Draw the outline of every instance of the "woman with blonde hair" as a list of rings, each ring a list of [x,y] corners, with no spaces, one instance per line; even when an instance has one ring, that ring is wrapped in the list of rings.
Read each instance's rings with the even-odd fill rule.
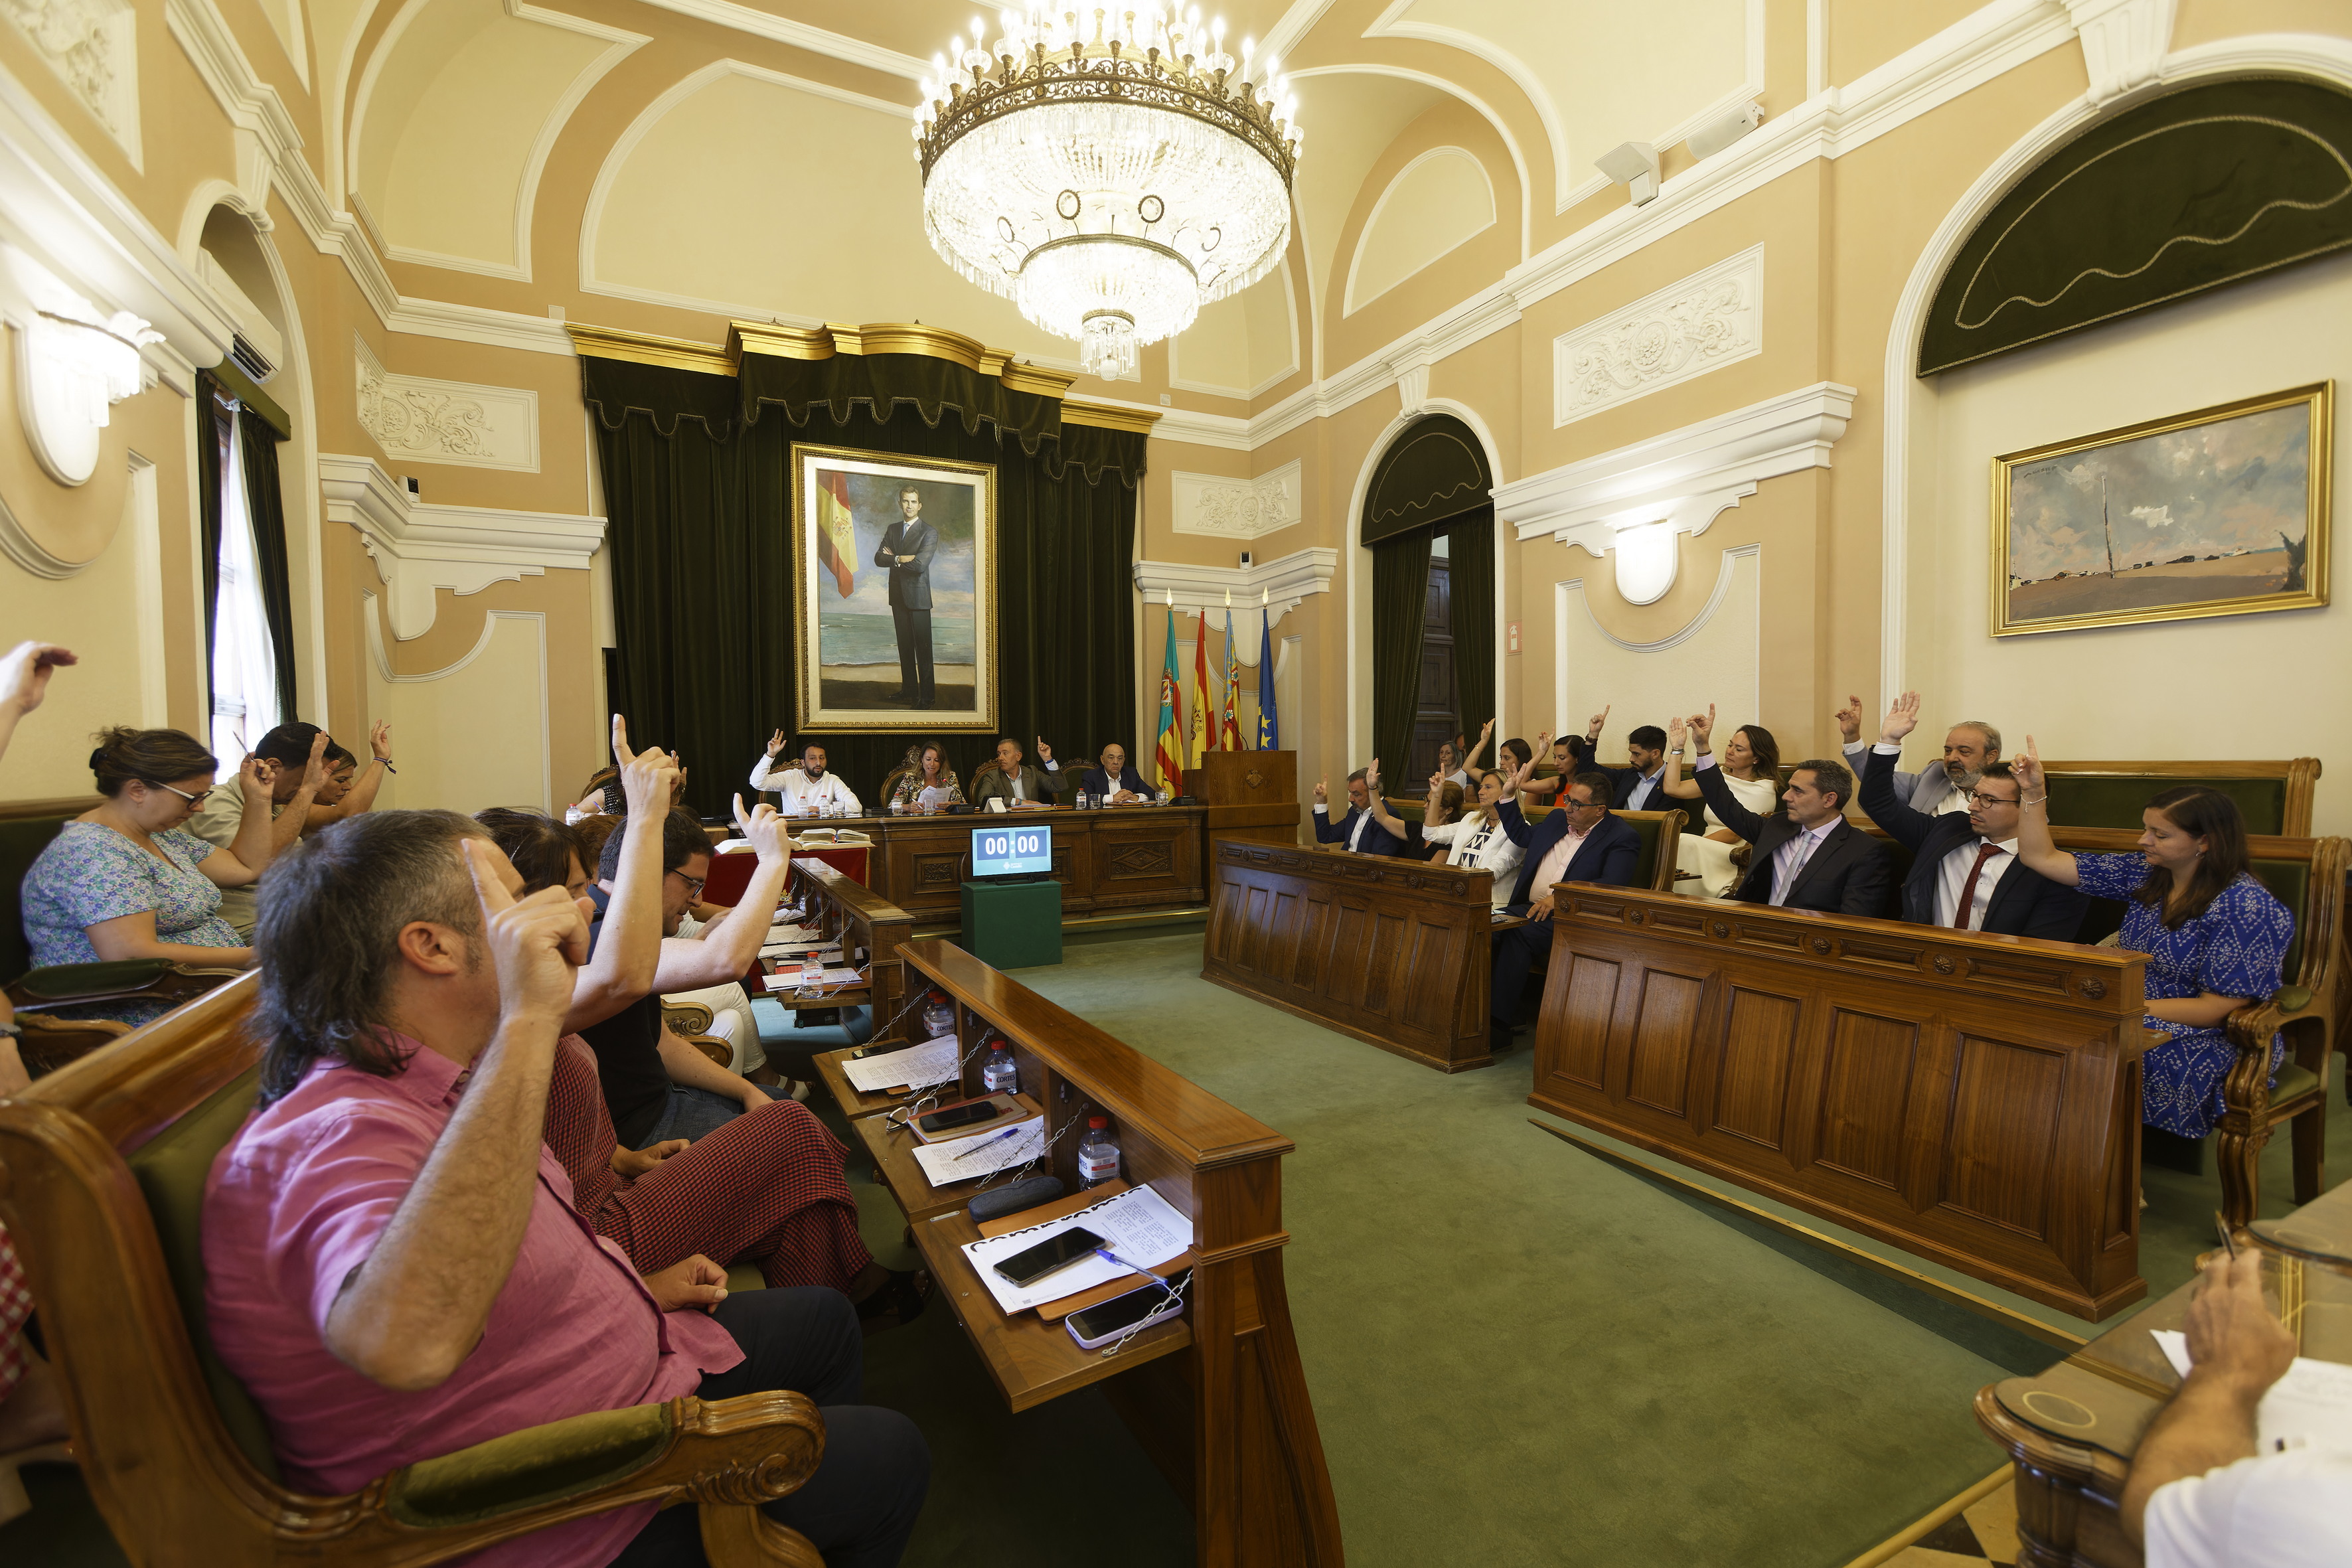
[[[1457,816],[1463,799],[1459,785],[1444,781],[1443,774],[1433,776],[1430,810],[1439,816],[1438,826],[1431,826],[1425,817],[1422,837],[1431,846],[1444,846],[1444,864],[1467,869],[1488,869],[1492,874],[1491,908],[1500,911],[1508,902],[1524,850],[1503,827],[1496,808],[1508,795],[1508,781],[1503,773],[1486,769],[1479,773],[1475,803]]]
[[[955,771],[949,764],[943,741],[930,738],[909,749],[904,770],[899,773],[888,794],[887,808],[911,811],[918,809],[926,792],[935,791],[930,803],[936,805],[963,804],[964,800]]]

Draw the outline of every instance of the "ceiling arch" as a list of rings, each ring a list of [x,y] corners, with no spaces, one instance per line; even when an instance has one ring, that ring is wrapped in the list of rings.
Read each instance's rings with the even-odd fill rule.
[[[1495,191],[1483,162],[1466,148],[1447,144],[1425,149],[1392,176],[1375,201],[1349,260],[1341,312],[1348,315],[1488,228],[1497,220]]]

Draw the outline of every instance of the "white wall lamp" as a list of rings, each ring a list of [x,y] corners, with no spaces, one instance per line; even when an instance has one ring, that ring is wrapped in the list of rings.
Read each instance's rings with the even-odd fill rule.
[[[1645,205],[1658,196],[1660,182],[1660,156],[1654,145],[1645,142],[1628,142],[1610,150],[1597,160],[1594,166],[1612,182],[1628,186],[1633,205]]]
[[[94,474],[112,405],[154,384],[155,375],[142,355],[144,347],[163,340],[145,321],[125,310],[107,315],[32,258],[13,247],[0,247],[0,312],[16,331],[17,401],[27,442],[45,472],[62,485],[79,486]]]

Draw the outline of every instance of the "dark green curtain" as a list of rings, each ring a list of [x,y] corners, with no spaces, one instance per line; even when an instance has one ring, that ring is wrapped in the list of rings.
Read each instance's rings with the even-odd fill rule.
[[[205,637],[203,645],[207,670],[206,709],[210,708],[209,670],[217,609],[219,552],[222,529],[223,448],[228,419],[223,405],[222,382],[207,369],[197,373],[194,416],[196,422],[196,451],[200,562]]]
[[[1457,517],[1447,525],[1458,717],[1462,731],[1474,741],[1481,725],[1497,714],[1494,677],[1495,589],[1494,510],[1490,502]],[[1491,750],[1484,761],[1492,765]]]
[[[688,801],[704,815],[723,811],[772,730],[798,736],[790,450],[795,441],[996,465],[998,729],[941,736],[959,774],[968,779],[1002,732],[1018,737],[1028,752],[1041,732],[1066,763],[1085,760],[1113,738],[1135,752],[1131,558],[1142,437],[1059,424],[1059,407],[946,362],[905,355],[844,356],[812,363],[747,355],[742,379],[589,357],[582,362],[605,481],[620,679],[610,695],[633,736],[678,749],[690,765]],[[898,731],[823,734],[831,767],[871,804],[885,775],[926,731],[915,724]]]
[[[283,435],[253,408],[240,406],[236,422],[259,580],[257,584],[273,652],[280,722],[293,721],[297,716],[297,673],[291,618],[290,575],[278,449]]]
[[[1433,531],[1423,527],[1373,544],[1372,665],[1374,679],[1374,755],[1381,760],[1384,779],[1403,779],[1417,711]],[[1353,759],[1350,767],[1361,765],[1366,759]],[[1389,793],[1411,793],[1409,787]]]

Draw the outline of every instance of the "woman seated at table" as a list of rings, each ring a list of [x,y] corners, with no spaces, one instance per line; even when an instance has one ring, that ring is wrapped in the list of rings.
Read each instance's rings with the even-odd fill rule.
[[[1443,774],[1433,776],[1430,807],[1426,808],[1423,838],[1434,847],[1443,847],[1442,863],[1462,868],[1489,870],[1493,877],[1491,908],[1499,911],[1507,906],[1517,880],[1516,873],[1526,851],[1504,829],[1496,809],[1507,794],[1507,782],[1501,773],[1487,769],[1479,773],[1476,805],[1456,817],[1462,798],[1458,785],[1443,782]],[[1440,824],[1433,828],[1426,824],[1433,818]]]
[[[247,807],[239,832],[229,847],[222,849],[184,829],[216,777],[217,761],[199,742],[179,731],[117,727],[102,732],[89,760],[103,803],[65,825],[24,877],[20,896],[23,924],[36,966],[154,958],[207,967],[245,967],[253,952],[218,913],[222,888],[249,886],[300,827],[323,780],[323,761],[314,759],[300,792],[273,821],[271,763],[248,756],[237,773]],[[171,1002],[131,999],[55,1010],[59,1016],[111,1018],[136,1026],[169,1011]]]
[[[1759,816],[1769,816],[1780,810],[1779,747],[1771,732],[1759,725],[1747,724],[1734,731],[1717,761],[1734,798]],[[1745,841],[1708,808],[1704,812],[1705,836],[1682,835],[1678,847],[1678,868],[1699,878],[1698,890],[1710,899],[1727,896],[1741,876],[1732,858],[1735,848]],[[1680,801],[1703,799],[1698,784],[1683,771],[1687,721],[1675,717],[1667,724],[1669,749],[1661,783],[1664,794]]]
[[[2244,823],[2234,800],[2208,787],[2182,786],[2159,792],[2145,808],[2137,853],[2075,854],[2055,848],[2047,818],[2047,784],[2032,736],[2013,768],[2021,795],[2017,858],[2049,880],[2126,905],[2118,945],[2147,954],[2144,986],[2148,1024],[2169,1037],[2143,1056],[2143,1122],[2185,1137],[2200,1138],[2225,1115],[2222,1085],[2238,1055],[2221,1027],[2231,1014],[2278,989],[2294,917],[2251,872]],[[2270,1066],[2273,1079],[2284,1053],[2284,1036],[2273,1036]]]
[[[918,752],[910,752],[908,768],[898,775],[896,784],[889,789],[887,808],[913,812],[926,804],[923,798],[927,791],[934,792],[928,804],[938,805],[965,803],[956,773],[948,763],[943,742],[932,740],[922,742]]]

